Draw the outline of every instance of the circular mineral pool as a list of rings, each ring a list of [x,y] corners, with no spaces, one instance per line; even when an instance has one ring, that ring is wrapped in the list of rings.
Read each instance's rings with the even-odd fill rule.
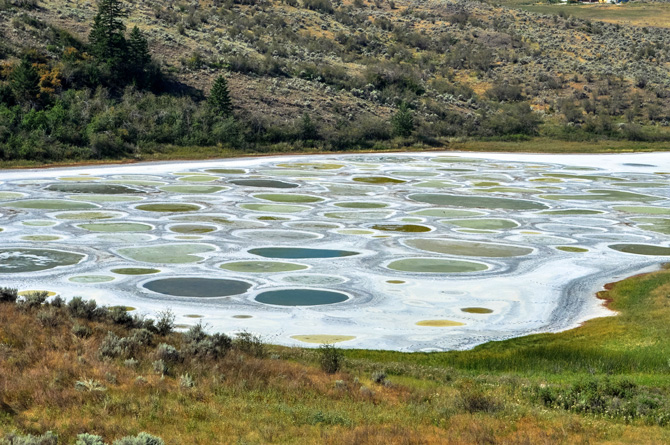
[[[217,176],[203,175],[186,175],[188,176],[183,176],[179,178],[178,177],[178,181],[189,182],[212,182],[221,178],[215,177]]]
[[[169,230],[176,233],[189,234],[196,234],[209,233],[217,230],[217,227],[208,225],[190,224],[177,224],[169,227]]]
[[[68,266],[76,264],[86,257],[84,255],[65,251],[45,249],[13,248],[4,248],[0,250],[0,273],[14,273],[33,272],[45,270],[61,266]]]
[[[391,210],[370,210],[368,211],[357,211],[359,212],[352,211],[332,212],[328,212],[324,214],[325,217],[335,219],[339,219],[355,221],[361,220],[378,220],[387,218],[391,216],[394,212]]]
[[[431,327],[450,327],[463,326],[465,323],[449,320],[443,319],[441,320],[424,320],[414,323],[418,326]]]
[[[421,216],[440,217],[461,217],[478,216],[485,215],[485,213],[478,211],[464,210],[444,208],[431,208],[412,212],[412,214]]]
[[[0,200],[3,200],[18,199],[23,197],[27,195],[22,193],[12,192],[0,192]]]
[[[111,276],[101,275],[82,275],[80,276],[76,276],[69,278],[69,281],[77,283],[100,283],[112,281],[116,278]]]
[[[236,236],[252,240],[267,241],[281,243],[292,243],[298,241],[317,239],[321,237],[320,234],[302,231],[282,230],[270,230],[266,229],[264,230],[249,230],[236,232]]]
[[[377,224],[370,227],[375,230],[395,232],[408,233],[413,233],[428,232],[432,230],[431,228],[426,226],[413,224]]]
[[[477,314],[488,314],[493,313],[493,310],[491,309],[480,307],[464,307],[466,308],[461,308],[461,311],[466,313]]]
[[[232,318],[241,319],[249,319],[254,317],[250,315],[246,315],[242,314],[240,315],[233,315]]]
[[[289,163],[277,164],[276,167],[293,169],[308,170],[335,170],[343,168],[346,165],[334,163],[306,162],[300,163]]]
[[[644,214],[655,215],[670,215],[670,208],[666,207],[640,206],[614,206],[613,209],[618,211],[630,213]]]
[[[352,181],[370,184],[398,184],[407,182],[407,181],[395,178],[383,176],[366,176],[362,177],[354,177]]]
[[[169,278],[153,280],[144,284],[143,287],[151,291],[165,295],[185,297],[212,298],[243,294],[251,287],[251,283],[237,280],[209,278],[184,277],[178,278]]]
[[[439,239],[427,239],[412,239],[405,241],[408,246],[421,250],[438,253],[462,256],[501,257],[513,257],[527,255],[533,252],[533,248],[502,244],[489,243],[459,240]]]
[[[63,181],[74,181],[72,182],[84,181],[99,180],[103,178],[97,177],[92,177],[87,175],[83,175],[81,176],[57,177],[59,178],[56,179]]]
[[[111,269],[111,272],[122,275],[142,275],[159,273],[160,271],[159,269],[145,268],[117,268],[115,269]]]
[[[80,224],[76,226],[89,231],[98,232],[138,232],[149,231],[153,229],[151,225],[140,223],[119,222],[117,223],[100,223]]]
[[[440,221],[441,223],[455,226],[465,228],[484,230],[501,230],[519,227],[518,223],[512,220],[507,219],[487,218],[485,219],[467,219],[445,220]]]
[[[219,174],[227,175],[229,174],[234,175],[245,174],[246,170],[242,169],[224,168],[219,168],[215,169],[210,169],[204,170],[208,173]]]
[[[624,202],[643,202],[656,201],[662,199],[661,197],[617,190],[587,190],[587,193],[583,194],[563,194],[541,195],[542,198],[552,200],[573,200],[577,201],[581,200],[594,201],[610,201],[615,202],[619,201]]]
[[[146,192],[124,185],[100,183],[59,183],[57,184],[52,184],[46,187],[45,190],[67,193],[90,194],[112,195],[145,193]]]
[[[85,211],[83,212],[64,212],[56,214],[55,216],[57,219],[72,220],[86,220],[107,219],[118,218],[122,217],[127,214],[121,212],[105,211]]]
[[[608,246],[610,248],[617,251],[626,253],[642,255],[657,256],[670,256],[670,247],[658,246],[659,245],[637,244],[613,244]]]
[[[200,210],[201,208],[199,205],[182,203],[156,203],[154,204],[145,204],[137,205],[135,208],[139,210],[154,212],[187,212]]]
[[[431,194],[413,194],[408,197],[419,202],[423,202],[436,205],[444,205],[469,208],[503,209],[514,210],[534,210],[547,209],[546,205],[540,202],[518,199],[490,197],[467,195]]]
[[[370,230],[356,229],[342,229],[337,231],[337,233],[345,235],[371,235],[375,233],[375,232]]]
[[[154,246],[132,247],[124,248],[117,250],[120,254],[136,261],[164,264],[175,264],[199,262],[203,260],[202,254],[216,250],[214,247],[207,244],[191,244],[179,243],[177,244],[169,244]]]
[[[138,201],[142,201],[144,198],[138,196],[124,195],[114,195],[94,194],[86,195],[69,195],[68,198],[72,200],[79,201],[88,201],[98,203],[129,202]]]
[[[308,268],[308,266],[300,264],[284,262],[270,261],[238,261],[236,262],[232,262],[221,264],[219,268],[236,272],[249,273],[276,273],[303,270]]]
[[[573,253],[581,253],[588,252],[589,250],[585,248],[573,246],[557,246],[556,249],[561,251]]]
[[[380,202],[372,202],[350,201],[345,202],[341,202],[335,203],[336,206],[346,208],[372,209],[380,208],[384,208],[389,206],[389,204]]]
[[[459,260],[428,258],[410,258],[391,262],[386,266],[390,269],[407,272],[424,273],[465,273],[483,271],[490,267],[483,263]]]
[[[15,201],[9,203],[3,204],[3,206],[15,208],[33,209],[52,210],[81,210],[97,208],[98,206],[91,203],[66,200],[52,199],[31,199],[27,200]]]
[[[560,209],[558,210],[550,210],[539,212],[539,214],[556,215],[589,215],[602,214],[606,212],[600,210],[582,209]]]
[[[20,296],[26,296],[31,295],[36,293],[40,293],[47,292],[47,297],[57,296],[57,292],[53,291],[39,290],[22,290],[24,291],[19,291],[18,294]]]
[[[337,258],[351,256],[360,254],[360,252],[341,250],[304,248],[282,247],[270,247],[266,248],[260,248],[250,249],[248,252],[252,254],[268,258],[293,259],[304,259],[327,258]]]
[[[294,335],[290,338],[306,343],[317,344],[332,344],[352,340],[356,338],[355,336],[343,335],[312,334],[314,335]]]
[[[61,239],[61,237],[60,236],[50,235],[29,235],[21,237],[21,239],[29,241],[38,242],[44,242],[55,241]]]
[[[347,295],[342,293],[317,289],[287,289],[283,290],[268,291],[258,294],[254,299],[261,303],[274,305],[287,306],[304,306],[325,305],[343,302],[349,299]]]
[[[262,199],[268,201],[283,203],[314,203],[323,201],[324,199],[319,197],[310,195],[294,194],[281,194],[263,193],[253,195],[254,198]]]
[[[159,187],[159,189],[166,192],[184,194],[207,194],[216,193],[228,189],[228,187],[217,186],[211,185],[168,185],[166,186]]]
[[[230,183],[242,186],[250,187],[269,188],[297,188],[298,184],[281,181],[277,180],[259,179],[238,179],[230,181]]]
[[[296,213],[305,211],[311,209],[311,207],[298,205],[269,204],[261,204],[250,203],[246,204],[241,204],[240,207],[247,210],[255,211],[259,212],[282,213]]]

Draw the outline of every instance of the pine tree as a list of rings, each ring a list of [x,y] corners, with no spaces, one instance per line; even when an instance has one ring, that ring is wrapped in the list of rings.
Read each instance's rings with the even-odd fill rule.
[[[12,90],[16,99],[20,102],[29,104],[32,106],[37,102],[40,91],[39,85],[40,77],[38,72],[29,60],[24,58],[21,62],[12,72],[9,78],[11,90]]]
[[[145,87],[148,82],[148,69],[151,62],[151,56],[148,47],[148,42],[137,26],[134,26],[130,34],[127,43],[127,61],[129,74],[131,79],[141,88]]]
[[[232,103],[230,97],[226,78],[220,74],[215,81],[212,87],[208,101],[216,114],[223,117],[228,117],[232,115]]]
[[[98,7],[98,12],[94,19],[93,25],[89,35],[89,39],[92,54],[102,63],[107,65],[113,70],[119,70],[122,66],[127,53],[126,46],[127,42],[124,36],[125,26],[122,19],[129,15],[123,6],[121,0],[101,0]]]
[[[405,137],[409,137],[412,133],[414,129],[414,118],[412,113],[407,104],[403,102],[394,116],[392,117],[391,121],[393,132],[396,136]]]
[[[137,70],[143,70],[151,61],[151,56],[148,47],[148,42],[142,33],[136,25],[131,31],[128,41],[128,62],[130,66]]]

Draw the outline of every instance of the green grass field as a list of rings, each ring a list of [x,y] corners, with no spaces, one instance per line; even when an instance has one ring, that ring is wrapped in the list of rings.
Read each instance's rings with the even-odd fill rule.
[[[633,2],[618,5],[604,4],[577,4],[573,5],[559,4],[539,4],[535,2],[523,0],[504,1],[502,4],[512,7],[518,7],[524,10],[545,14],[555,14],[564,13],[582,19],[642,27],[659,27],[666,28],[670,27],[670,4],[661,2],[651,3],[637,3]]]

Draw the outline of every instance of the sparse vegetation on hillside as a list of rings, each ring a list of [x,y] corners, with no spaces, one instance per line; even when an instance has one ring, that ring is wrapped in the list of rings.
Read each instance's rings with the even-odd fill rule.
[[[0,31],[6,38],[0,46],[0,153],[3,160],[24,159],[51,161],[81,158],[147,157],[166,146],[217,146],[244,151],[381,148],[416,144],[440,145],[450,140],[466,138],[521,140],[538,135],[567,141],[610,140],[661,141],[670,139],[669,29],[631,26],[579,19],[569,14],[543,15],[476,2],[328,1],[230,0],[212,3],[161,5],[141,2],[126,11],[124,3],[105,0],[97,8],[92,4],[69,4],[62,10],[60,0],[33,2],[3,2],[0,7]],[[231,101],[222,114],[204,101],[218,78],[225,78]],[[412,125],[398,126],[405,106],[411,111]]]

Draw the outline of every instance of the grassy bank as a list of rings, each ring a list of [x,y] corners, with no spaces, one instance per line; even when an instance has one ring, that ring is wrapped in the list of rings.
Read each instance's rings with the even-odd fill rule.
[[[168,443],[573,443],[578,442],[657,443],[670,441],[670,345],[670,269],[618,282],[600,295],[619,316],[587,321],[582,327],[557,334],[545,334],[486,344],[469,351],[427,354],[406,354],[388,351],[330,350],[340,359],[338,372],[326,373],[322,365],[329,351],[269,346],[246,334],[235,338],[205,336],[195,328],[184,334],[172,332],[162,323],[151,323],[127,316],[122,310],[99,309],[81,303],[44,303],[34,300],[0,303],[0,433],[40,434],[53,430],[60,438],[59,443],[73,443],[77,435],[86,432],[101,435],[108,442],[143,431],[163,438]],[[164,313],[160,319],[169,322]]]
[[[378,153],[414,151],[449,151],[527,153],[567,154],[572,153],[590,154],[607,153],[657,152],[670,150],[670,145],[666,142],[603,141],[585,142],[572,142],[543,138],[535,138],[522,141],[484,141],[478,140],[444,141],[442,145],[435,146],[417,145],[407,145],[401,141],[381,145],[375,150],[364,149],[336,151],[332,150],[324,151],[316,147],[292,146],[285,144],[272,145],[251,149],[240,150],[218,146],[164,146],[149,153],[126,158],[53,162],[43,162],[26,160],[0,161],[0,169],[61,167],[91,165],[120,164],[141,162],[222,159],[250,156],[267,156],[290,155],[367,153]]]

